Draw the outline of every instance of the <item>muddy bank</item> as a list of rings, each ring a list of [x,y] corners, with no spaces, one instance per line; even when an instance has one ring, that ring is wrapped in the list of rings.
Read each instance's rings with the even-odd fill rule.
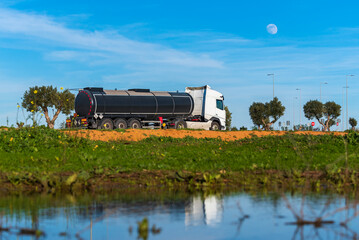
[[[162,190],[185,191],[244,191],[284,191],[333,192],[337,193],[356,192],[359,181],[359,173],[353,172],[328,173],[323,171],[305,171],[301,172],[295,171],[259,170],[236,172],[227,172],[223,170],[218,172],[206,173],[196,173],[185,171],[154,171],[142,170],[144,171],[130,172],[107,173],[91,175],[84,177],[87,173],[66,173],[47,175],[47,179],[27,174],[17,174],[16,177],[9,174],[1,174],[0,182],[1,180],[0,193],[6,194],[21,193],[26,192],[53,193],[66,192],[70,193],[91,192],[97,193],[102,192],[120,192],[155,191]]]
[[[288,133],[287,131],[217,131],[195,130],[178,130],[172,129],[162,130],[160,129],[156,130],[134,129],[127,129],[124,131],[114,131],[92,130],[78,130],[64,131],[67,135],[87,138],[91,140],[110,141],[139,141],[152,136],[161,137],[183,138],[187,137],[202,138],[219,138],[225,141],[232,141],[245,138],[250,138],[254,136],[260,137],[267,136],[280,136],[284,135]],[[294,134],[311,135],[325,135],[332,134],[342,136],[346,134],[342,132],[325,132],[303,131],[290,132]]]

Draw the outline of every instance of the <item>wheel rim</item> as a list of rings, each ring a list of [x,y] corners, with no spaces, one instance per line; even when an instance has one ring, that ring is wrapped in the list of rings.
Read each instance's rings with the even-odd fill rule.
[[[132,126],[132,128],[136,129],[139,128],[139,124],[137,123],[133,123]]]
[[[118,128],[123,129],[125,128],[125,124],[123,123],[119,123],[118,126]]]
[[[106,123],[102,126],[106,129],[110,129],[110,124],[108,123]]]
[[[212,128],[214,130],[218,130],[219,128],[217,124],[214,124]]]

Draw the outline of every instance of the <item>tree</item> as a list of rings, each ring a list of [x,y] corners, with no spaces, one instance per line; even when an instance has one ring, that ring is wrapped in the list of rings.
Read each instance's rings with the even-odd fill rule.
[[[272,124],[273,124],[284,114],[285,108],[282,104],[278,99],[279,98],[275,97],[270,102],[266,103],[255,102],[250,106],[249,111],[252,122],[259,127],[260,129],[262,125],[262,129],[269,130]]]
[[[231,126],[232,118],[232,114],[229,110],[227,106],[226,105],[224,109],[226,114],[226,118],[225,125],[227,130],[230,130]]]
[[[49,128],[54,128],[55,122],[61,112],[65,114],[70,114],[70,111],[74,109],[74,104],[75,96],[69,90],[59,91],[55,88],[51,86],[42,86],[40,87],[36,86],[34,87],[30,87],[29,90],[25,91],[22,102],[22,106],[28,111],[34,113],[42,111],[45,117],[45,119]],[[54,108],[55,112],[51,119],[49,113],[49,108]]]
[[[330,131],[330,127],[334,125],[335,124],[335,120],[340,116],[341,106],[332,101],[324,104],[317,100],[310,100],[303,106],[304,114],[305,112],[305,117],[309,119],[309,120],[314,119],[315,119],[324,127],[324,131]],[[325,122],[319,120],[323,117],[327,118],[326,119]]]
[[[253,123],[260,129],[262,124],[262,118],[264,117],[265,113],[265,104],[258,102],[253,102],[249,109],[249,113]]]
[[[349,118],[349,123],[351,126],[353,131],[354,129],[355,131],[355,127],[357,126],[357,120],[353,118]]]
[[[327,127],[327,130],[330,131],[330,127],[336,124],[336,120],[341,114],[341,106],[333,101],[329,101],[331,102],[326,102],[324,105],[324,116],[326,119],[325,123]]]

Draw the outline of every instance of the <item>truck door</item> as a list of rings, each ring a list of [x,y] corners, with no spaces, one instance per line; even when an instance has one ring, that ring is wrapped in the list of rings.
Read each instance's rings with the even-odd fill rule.
[[[217,115],[222,118],[226,117],[225,116],[225,112],[224,108],[223,99],[216,99],[216,115]],[[224,112],[224,116],[223,114]]]

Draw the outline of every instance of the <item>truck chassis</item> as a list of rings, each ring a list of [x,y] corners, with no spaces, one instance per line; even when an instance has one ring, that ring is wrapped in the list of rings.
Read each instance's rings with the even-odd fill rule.
[[[75,115],[66,121],[68,129],[72,127],[78,128],[101,129],[125,129],[130,128],[135,129],[139,128],[150,129],[182,129],[187,128],[194,129],[217,130],[223,129],[220,123],[219,119],[212,119],[208,121],[202,121],[200,117],[196,118],[178,118],[166,119],[159,117],[155,120],[143,120],[146,118],[136,117],[111,117],[107,116],[99,117],[79,117]]]

